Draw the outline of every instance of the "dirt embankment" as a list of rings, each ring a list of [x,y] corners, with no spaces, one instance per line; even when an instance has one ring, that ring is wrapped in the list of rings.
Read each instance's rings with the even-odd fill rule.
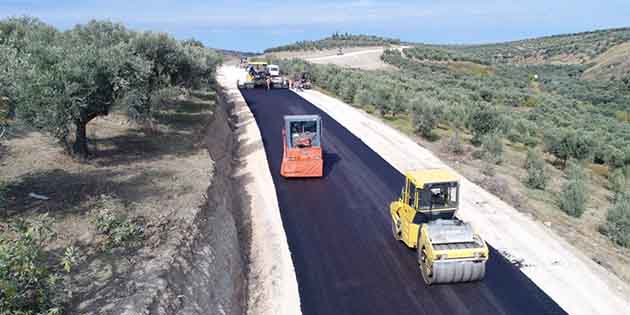
[[[219,94],[220,103],[226,102],[233,108],[232,112],[238,144],[237,162],[238,166],[234,175],[237,182],[242,208],[240,229],[244,234],[245,243],[242,247],[247,254],[247,314],[260,315],[301,315],[300,300],[296,276],[281,217],[276,194],[260,132],[253,115],[235,84],[246,73],[237,67],[224,65],[218,69],[217,79],[222,88]]]
[[[232,175],[236,143],[228,115],[229,109],[219,96],[216,109],[206,129],[204,143],[213,162],[211,181],[202,206],[195,209],[180,209],[178,214],[164,222],[162,229],[168,230],[163,251],[152,252],[156,257],[145,264],[130,276],[127,285],[143,289],[119,302],[110,311],[100,307],[95,313],[105,314],[243,314],[246,301],[246,284],[243,242],[237,224],[241,209],[235,196],[234,183]]]
[[[213,174],[210,186],[208,187],[205,204],[195,217],[187,238],[178,248],[176,255],[172,258],[173,264],[166,277],[167,289],[155,299],[155,303],[149,309],[151,314],[243,314],[246,301],[246,280],[244,246],[246,242],[239,233],[241,212],[233,177],[234,156],[236,148],[235,138],[228,114],[230,106],[219,95],[217,99],[217,108],[206,131],[205,145],[214,162]]]

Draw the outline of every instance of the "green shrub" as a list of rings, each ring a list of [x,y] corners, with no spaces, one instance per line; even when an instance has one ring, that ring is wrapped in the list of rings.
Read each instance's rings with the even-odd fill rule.
[[[630,112],[626,111],[616,111],[615,114],[616,119],[621,122],[630,123]]]
[[[620,197],[608,211],[607,215],[606,222],[602,228],[602,231],[614,242],[624,247],[630,248],[630,194],[625,194]]]
[[[479,109],[472,114],[470,118],[471,120],[469,124],[473,135],[473,144],[477,145],[481,144],[482,138],[486,135],[492,133],[496,133],[502,125],[501,116],[497,109],[495,107],[488,105],[482,105]]]
[[[570,129],[550,129],[545,134],[544,141],[546,151],[552,154],[562,161],[564,165],[568,159],[573,158],[581,161],[591,159],[594,153],[595,143],[592,135],[584,131],[577,131]]]
[[[536,136],[536,127],[534,123],[528,120],[524,119],[516,119],[513,123],[507,135],[508,140],[515,143],[522,143],[528,146],[534,146],[537,144],[538,140]]]
[[[536,147],[540,142],[539,138],[534,136],[529,136],[524,139],[523,140],[523,144],[529,147]]]
[[[411,117],[413,126],[416,132],[430,140],[435,140],[436,136],[433,131],[437,126],[441,118],[442,108],[437,100],[428,98],[422,95],[417,95],[411,102]]]
[[[569,166],[568,180],[565,184],[560,194],[560,207],[568,214],[575,217],[580,217],[585,212],[587,199],[586,179],[582,168],[578,163],[572,162]]]
[[[103,249],[107,250],[120,247],[134,247],[138,246],[142,243],[144,235],[144,226],[116,212],[115,210],[125,208],[118,200],[106,195],[101,195],[98,199],[96,205],[97,209],[92,221],[95,225],[97,230],[104,238],[102,245]]]
[[[626,178],[624,173],[622,169],[615,169],[609,176],[609,185],[608,183],[609,188],[613,194],[616,201],[620,196],[620,195],[624,193],[626,189]]]
[[[481,156],[483,160],[489,163],[496,164],[501,164],[503,160],[503,153],[504,151],[503,144],[500,137],[496,133],[486,134],[488,135],[483,136],[482,141],[481,152]]]
[[[546,187],[548,181],[548,177],[545,170],[546,166],[545,162],[541,155],[537,150],[530,148],[527,153],[526,163],[525,167],[527,171],[527,176],[525,182],[526,185],[531,188],[544,190]]]
[[[142,241],[144,234],[144,230],[143,226],[131,221],[123,216],[114,213],[108,209],[102,209],[97,214],[94,220],[98,232],[105,236],[103,244],[104,249],[109,249],[121,247],[131,247],[139,245]]]
[[[523,143],[526,135],[524,135],[521,133],[513,129],[507,134],[506,138],[510,141],[514,143]]]
[[[464,153],[464,147],[459,131],[455,131],[455,132],[449,139],[447,143],[447,151],[457,155]]]
[[[602,145],[596,154],[595,158],[597,161],[599,155],[599,159],[607,164],[611,168],[621,168],[624,166],[625,158],[623,150],[621,150],[612,145],[608,144],[606,145]]]
[[[44,243],[54,237],[51,227],[52,221],[46,214],[32,221],[17,221],[10,224],[9,230],[2,233],[0,239],[0,314],[61,314],[63,299],[63,284],[60,280],[60,275],[51,270],[47,264],[49,259],[43,249]]]

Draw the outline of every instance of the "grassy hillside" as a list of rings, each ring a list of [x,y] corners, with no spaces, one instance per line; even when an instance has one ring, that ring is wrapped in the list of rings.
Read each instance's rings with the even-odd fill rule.
[[[335,33],[328,37],[320,40],[310,41],[300,41],[295,43],[277,47],[266,49],[265,53],[286,51],[317,50],[328,49],[341,47],[374,46],[401,45],[401,41],[397,39],[386,38],[369,35],[354,35],[346,33],[344,34]]]
[[[536,64],[550,63],[555,64],[586,64],[591,62],[598,56],[614,46],[630,41],[630,28],[620,28],[580,33],[559,35],[502,43],[479,45],[419,45],[414,54],[421,56],[426,54],[439,56],[443,58],[460,59],[475,60],[485,63],[503,63]]]
[[[593,65],[583,73],[583,79],[594,80],[620,80],[624,81],[630,87],[630,42],[626,42],[615,46],[593,59]]]

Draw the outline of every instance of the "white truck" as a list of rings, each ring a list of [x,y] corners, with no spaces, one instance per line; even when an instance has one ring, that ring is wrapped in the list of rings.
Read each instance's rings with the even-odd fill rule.
[[[281,75],[279,66],[271,64],[267,66],[267,70],[269,77],[271,81],[271,88],[288,88],[289,86],[288,81]]]

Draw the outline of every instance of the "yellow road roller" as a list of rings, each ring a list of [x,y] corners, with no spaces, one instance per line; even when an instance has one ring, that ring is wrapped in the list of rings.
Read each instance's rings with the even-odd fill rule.
[[[421,274],[426,284],[469,282],[483,279],[485,275],[485,266],[489,256],[489,251],[486,243],[474,230],[470,224],[456,218],[460,198],[458,177],[447,169],[425,169],[406,172],[405,185],[402,189],[400,198],[390,204],[390,211],[392,222],[392,230],[394,238],[403,242],[406,246],[416,249]]]

